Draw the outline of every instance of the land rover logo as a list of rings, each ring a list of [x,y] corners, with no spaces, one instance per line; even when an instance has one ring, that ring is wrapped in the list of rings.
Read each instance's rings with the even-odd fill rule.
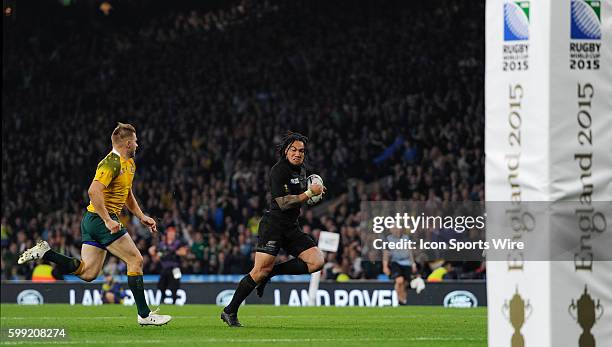
[[[229,290],[224,290],[219,293],[216,298],[216,305],[221,306],[227,306],[230,302],[234,294],[235,290],[231,289],[227,289]]]
[[[17,304],[24,305],[39,305],[43,304],[44,300],[42,294],[35,290],[30,289],[22,291],[18,294],[17,299]]]
[[[444,299],[443,303],[444,307],[464,308],[477,307],[478,303],[477,299],[474,294],[468,291],[458,290],[459,291],[454,291],[447,294]]]

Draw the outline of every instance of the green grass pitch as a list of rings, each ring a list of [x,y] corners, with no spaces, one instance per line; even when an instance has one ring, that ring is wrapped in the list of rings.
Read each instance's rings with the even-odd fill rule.
[[[173,319],[168,325],[159,327],[142,327],[136,323],[136,308],[119,305],[91,306],[74,306],[55,304],[48,304],[40,306],[24,306],[0,304],[1,325],[3,332],[2,345],[33,345],[46,344],[74,346],[86,345],[121,346],[200,346],[204,345],[263,346],[300,346],[304,345],[321,346],[353,346],[357,345],[378,346],[486,346],[487,330],[486,308],[459,309],[438,307],[408,306],[391,308],[329,307],[301,307],[246,305],[241,308],[239,317],[245,328],[229,328],[219,318],[221,307],[209,305],[162,306],[160,313],[173,315]],[[42,328],[65,328],[68,335],[66,340],[41,341],[6,339],[6,329],[15,327]]]

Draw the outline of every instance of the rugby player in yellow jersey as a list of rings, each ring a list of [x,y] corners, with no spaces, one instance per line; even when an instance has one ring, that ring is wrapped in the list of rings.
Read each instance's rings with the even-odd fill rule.
[[[143,258],[124,226],[119,221],[118,217],[124,205],[152,232],[156,232],[156,221],[143,213],[132,191],[132,184],[136,167],[133,158],[138,147],[135,127],[131,125],[119,123],[112,133],[111,139],[113,148],[111,152],[98,164],[94,178],[88,190],[90,201],[81,223],[82,243],[81,260],[69,257],[51,250],[49,244],[42,239],[37,245],[25,251],[18,260],[19,264],[40,259],[44,259],[55,263],[62,272],[75,274],[86,282],[96,279],[102,268],[108,250],[127,264],[128,285],[132,292],[138,311],[137,322],[142,325],[165,325],[172,319],[167,315],[160,315],[155,311],[151,312],[146,302],[143,283]]]

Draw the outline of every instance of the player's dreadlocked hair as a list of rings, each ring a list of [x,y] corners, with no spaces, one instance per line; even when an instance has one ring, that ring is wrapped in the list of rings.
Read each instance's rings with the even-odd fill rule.
[[[296,141],[300,141],[304,143],[304,146],[306,146],[308,142],[308,137],[296,132],[288,131],[283,137],[277,147],[278,152],[281,158],[284,158],[286,154],[288,148],[292,143]]]

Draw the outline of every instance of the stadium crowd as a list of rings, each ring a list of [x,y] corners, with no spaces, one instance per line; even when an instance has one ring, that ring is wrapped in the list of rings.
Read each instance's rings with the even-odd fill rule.
[[[138,21],[121,20],[116,12],[84,23],[50,16],[9,33],[3,70],[2,186],[2,279],[22,279],[31,276],[32,267],[15,265],[18,255],[42,237],[55,249],[78,258],[80,250],[80,220],[88,200],[87,191],[98,161],[110,151],[110,134],[118,120],[136,125],[140,146],[136,155],[137,173],[133,189],[144,211],[157,218],[162,233],[153,236],[126,212],[122,219],[145,258],[145,273],[159,273],[159,263],[151,259],[148,249],[172,226],[190,251],[182,260],[183,273],[234,274],[249,272],[260,218],[269,201],[267,174],[274,161],[279,136],[290,129],[309,135],[307,165],[324,178],[328,191],[325,207],[305,209],[301,218],[304,231],[316,235],[321,229],[341,233],[340,251],[327,255],[326,278],[335,279],[342,273],[353,279],[375,278],[382,272],[380,263],[363,258],[359,231],[360,201],[372,200],[455,201],[484,201],[483,108],[483,23],[464,6],[440,2],[394,2],[384,6],[358,2],[261,2],[239,1],[224,9],[176,12],[146,16]],[[123,264],[110,256],[105,272],[124,273]],[[478,277],[473,263],[465,277]],[[419,262],[426,268],[427,258]]]

